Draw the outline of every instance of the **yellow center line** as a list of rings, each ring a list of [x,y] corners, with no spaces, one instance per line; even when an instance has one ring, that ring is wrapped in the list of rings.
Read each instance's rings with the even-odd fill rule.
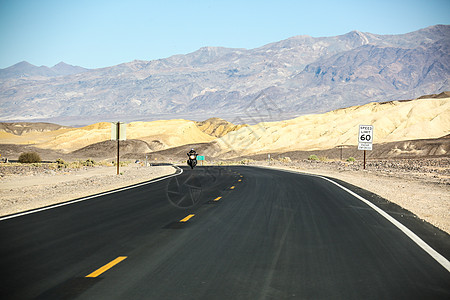
[[[236,186],[232,186],[231,188],[230,186],[230,189],[234,189],[235,187]]]
[[[194,216],[195,216],[195,214],[191,214],[187,216],[178,222],[186,222]]]
[[[118,257],[109,263],[93,272],[86,276],[87,277],[96,277],[100,275],[113,267],[119,263],[127,258],[126,256],[120,256]]]
[[[214,201],[217,201],[221,199],[223,197],[220,196],[216,198],[215,197]]]
[[[243,179],[239,179],[238,182],[241,182],[242,180]]]

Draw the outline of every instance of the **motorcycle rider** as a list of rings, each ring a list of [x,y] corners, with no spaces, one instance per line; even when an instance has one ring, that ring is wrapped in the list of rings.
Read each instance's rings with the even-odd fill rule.
[[[196,158],[198,154],[196,152],[193,147],[187,154],[189,158],[191,155],[194,155],[195,157]]]
[[[194,149],[192,148],[187,154],[188,156],[187,164],[188,163],[192,170],[197,164],[197,155],[198,155]]]

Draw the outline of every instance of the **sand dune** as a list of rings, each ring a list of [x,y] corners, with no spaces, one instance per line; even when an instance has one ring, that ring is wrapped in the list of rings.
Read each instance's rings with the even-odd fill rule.
[[[228,153],[233,156],[273,152],[282,152],[300,150],[317,150],[333,148],[339,145],[357,145],[358,125],[374,125],[374,143],[381,143],[397,141],[433,138],[441,137],[450,133],[450,97],[441,99],[424,99],[409,101],[396,101],[384,103],[372,103],[365,105],[336,110],[325,114],[308,115],[285,121],[262,123],[240,129],[216,140],[223,154]]]

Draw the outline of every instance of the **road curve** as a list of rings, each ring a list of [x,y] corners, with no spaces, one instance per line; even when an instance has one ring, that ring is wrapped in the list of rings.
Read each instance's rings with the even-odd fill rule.
[[[233,167],[199,167],[193,170],[185,168],[183,173],[175,177],[59,207],[0,221],[0,268],[2,272],[1,299],[370,299],[450,299],[450,273],[401,230],[361,200],[323,178],[274,170],[237,166]]]

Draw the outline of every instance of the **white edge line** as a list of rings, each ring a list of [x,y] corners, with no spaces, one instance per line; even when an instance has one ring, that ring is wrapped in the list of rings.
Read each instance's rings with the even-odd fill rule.
[[[45,207],[27,211],[26,212],[14,214],[9,216],[1,217],[0,221],[2,221],[18,217],[51,209],[84,201],[98,197],[118,192],[153,183],[173,177],[182,174],[183,170],[176,166],[172,166],[175,168],[181,170],[181,172],[177,174],[177,173],[154,179],[147,182],[137,184],[121,188],[111,191],[109,191],[86,197],[74,200],[70,200],[59,204],[56,204]]]
[[[445,257],[440,254],[419,237],[409,229],[377,206],[354,192],[346,188],[332,180],[322,176],[318,175],[301,172],[297,172],[292,170],[287,170],[271,168],[256,166],[263,168],[288,172],[292,173],[301,174],[317,177],[328,181],[334,184],[358,199],[365,203],[389,221],[399,229],[421,248],[440,264],[450,273],[450,263]]]

